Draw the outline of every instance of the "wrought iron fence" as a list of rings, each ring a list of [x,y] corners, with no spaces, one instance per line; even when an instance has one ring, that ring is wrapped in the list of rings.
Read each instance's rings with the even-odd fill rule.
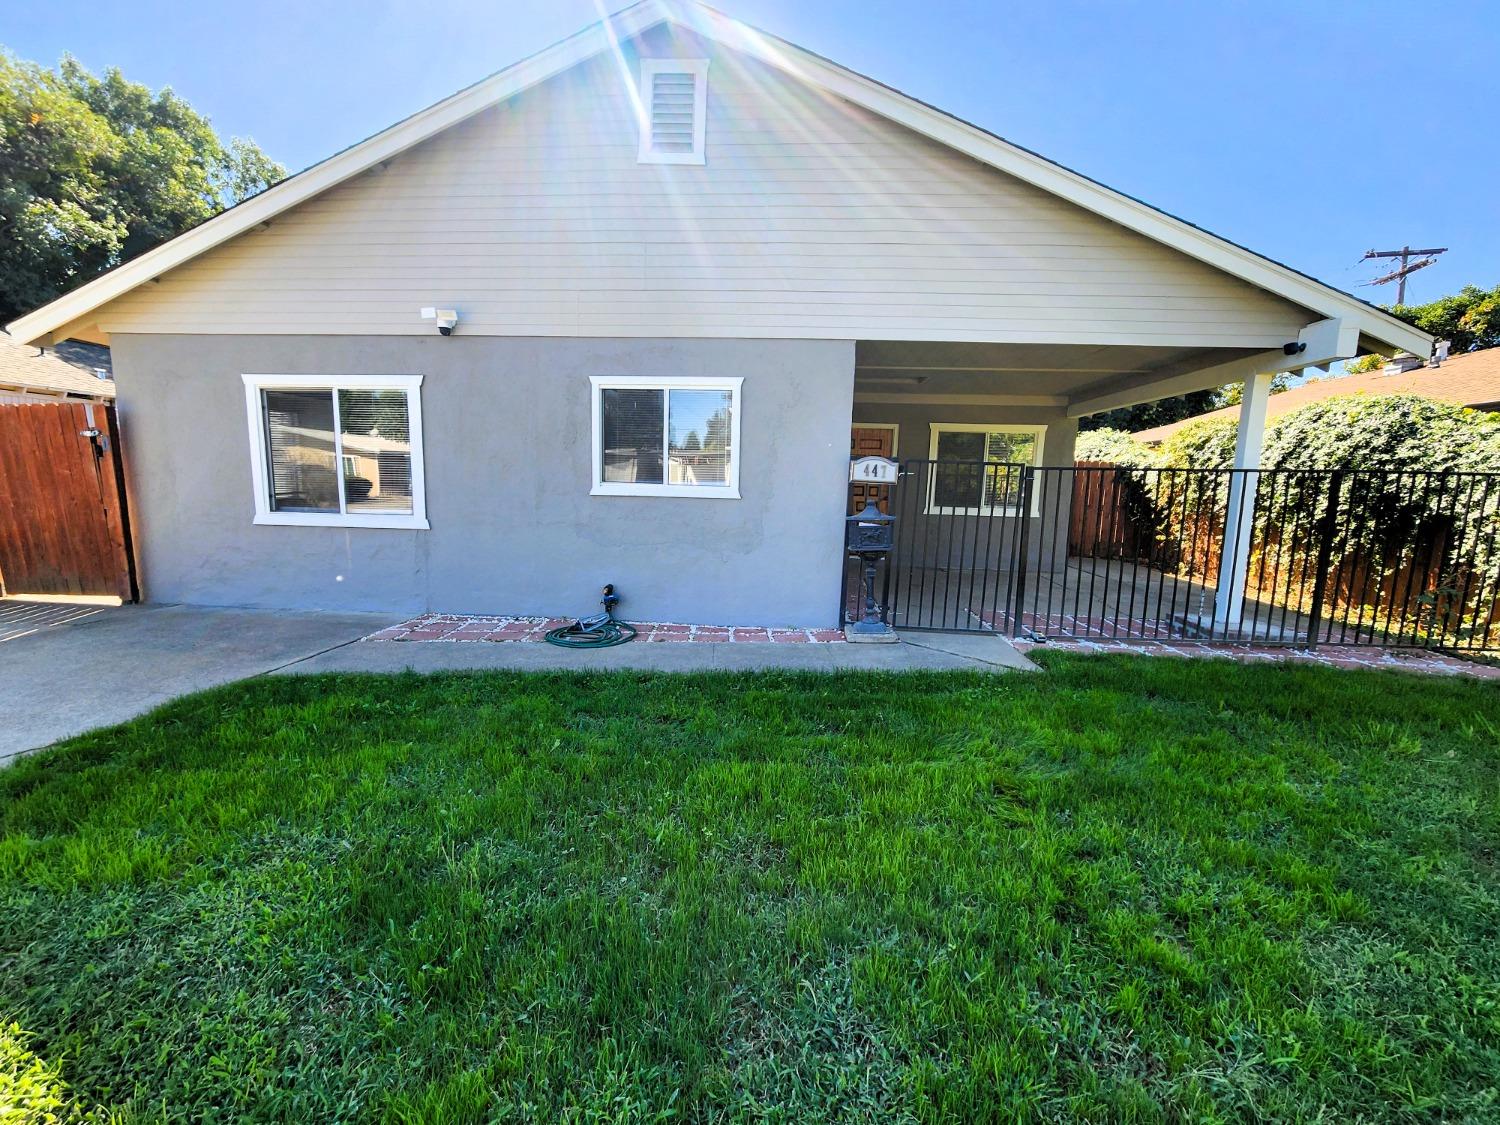
[[[1066,526],[1066,549],[1043,566],[1017,574],[1010,618],[1013,631],[1043,636],[1106,639],[1193,639],[1298,645],[1347,644],[1481,650],[1500,646],[1500,474],[1390,470],[1222,470],[1081,465],[1030,471],[1026,479],[1052,499],[1038,514],[1042,535]]]
[[[1300,645],[1367,645],[1473,650],[1500,649],[1500,474],[1390,470],[1245,470],[1145,468],[1095,464],[1040,468],[996,462],[905,461],[898,485],[876,496],[897,517],[896,544],[878,584],[882,613],[895,628],[1001,632],[1021,636],[1107,640],[1195,640]],[[840,608],[847,620],[860,583],[849,570]]]

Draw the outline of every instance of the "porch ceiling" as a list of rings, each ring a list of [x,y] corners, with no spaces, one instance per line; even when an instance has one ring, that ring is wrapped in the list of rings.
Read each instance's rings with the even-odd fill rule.
[[[1096,345],[1011,344],[884,341],[859,341],[856,345],[856,394],[868,399],[875,395],[886,401],[909,397],[913,402],[954,395],[1035,400],[1043,397],[1063,406],[1074,399],[1119,386],[1143,384],[1255,354],[1253,350]]]

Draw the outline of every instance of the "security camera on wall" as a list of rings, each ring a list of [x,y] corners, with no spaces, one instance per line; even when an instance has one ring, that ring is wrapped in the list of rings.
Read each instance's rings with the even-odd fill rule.
[[[435,321],[439,331],[444,336],[451,335],[458,321],[458,314],[456,310],[425,307],[420,311],[423,319]]]

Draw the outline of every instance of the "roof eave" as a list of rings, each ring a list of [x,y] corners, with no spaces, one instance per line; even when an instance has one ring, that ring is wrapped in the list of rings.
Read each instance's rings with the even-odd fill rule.
[[[669,18],[661,0],[645,0],[610,17],[608,29],[602,21],[495,74],[298,173],[8,324],[9,334],[26,343],[49,339],[54,330],[83,319],[92,311],[177,266],[394,157],[425,140],[609,48],[611,37],[636,35]]]
[[[308,169],[9,324],[11,334],[27,342],[45,338],[126,292],[506,99],[610,48],[617,39],[631,37],[670,19],[1035,186],[1269,292],[1354,328],[1390,348],[1430,356],[1433,338],[1376,307],[1115,190],[817,54],[747,26],[693,0],[645,0],[426,109]]]

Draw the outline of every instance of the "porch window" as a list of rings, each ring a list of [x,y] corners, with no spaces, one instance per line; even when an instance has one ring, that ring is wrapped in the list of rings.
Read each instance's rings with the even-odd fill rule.
[[[317,376],[244,375],[256,524],[427,529],[423,488],[419,376],[369,376],[342,378]]]
[[[740,378],[646,377],[592,377],[593,495],[678,496],[701,498],[739,498],[739,460]]]
[[[1018,509],[1023,467],[1041,464],[1045,426],[1005,426],[982,424],[932,424],[930,454],[933,464],[925,512],[932,515],[1014,515]]]

